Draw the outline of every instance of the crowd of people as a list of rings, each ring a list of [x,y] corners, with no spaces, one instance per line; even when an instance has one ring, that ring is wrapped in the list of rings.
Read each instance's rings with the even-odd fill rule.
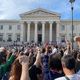
[[[66,46],[65,47],[63,46],[59,46],[55,44],[52,44],[46,43],[42,45],[36,44],[34,42],[30,44],[31,43],[25,44],[24,44],[21,46],[14,47],[16,46],[8,47],[0,47],[0,80],[80,80],[80,50],[78,49],[72,49],[71,42],[67,40],[66,42]],[[75,40],[77,44],[79,47],[80,49],[80,37],[76,37]]]

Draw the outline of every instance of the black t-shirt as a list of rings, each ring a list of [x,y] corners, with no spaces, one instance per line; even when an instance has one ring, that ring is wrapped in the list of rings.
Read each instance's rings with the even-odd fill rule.
[[[42,74],[42,70],[39,68],[35,66],[37,65],[35,65],[31,66],[31,68],[29,70],[29,72],[30,80],[38,80],[37,78],[37,74],[38,75]]]
[[[65,76],[61,73],[55,72],[50,71],[50,74],[51,80],[53,80],[60,77]]]

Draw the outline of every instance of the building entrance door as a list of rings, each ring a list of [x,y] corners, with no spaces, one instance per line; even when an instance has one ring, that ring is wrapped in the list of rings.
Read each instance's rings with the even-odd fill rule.
[[[42,41],[42,34],[38,34],[38,43],[41,43]]]

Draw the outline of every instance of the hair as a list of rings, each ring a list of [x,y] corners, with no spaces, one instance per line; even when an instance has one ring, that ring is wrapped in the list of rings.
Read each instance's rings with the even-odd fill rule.
[[[80,61],[80,54],[77,54],[77,60]]]
[[[71,70],[74,69],[75,69],[75,65],[76,63],[75,58],[71,55],[66,55],[62,57],[61,62],[62,60],[62,65],[64,65],[63,68],[65,65],[66,68]]]
[[[15,60],[13,64],[12,65],[11,72],[10,73],[10,77],[13,77],[13,80],[20,80],[22,69],[22,67],[20,63],[19,64],[19,60]]]
[[[47,52],[50,53],[52,52],[52,50],[51,46],[47,46]]]
[[[42,49],[42,53],[46,53],[44,52],[46,51],[44,47]]]
[[[5,61],[6,63],[6,56],[4,52],[0,52],[0,64],[4,63]]]
[[[76,36],[75,38],[74,36],[74,41],[80,41],[80,36]]]
[[[72,56],[73,55],[75,59],[77,59],[79,52],[78,50],[73,50],[72,52]]]
[[[53,58],[50,58],[50,68],[58,71],[61,70],[62,70],[61,57],[59,54],[56,54],[51,57]]]

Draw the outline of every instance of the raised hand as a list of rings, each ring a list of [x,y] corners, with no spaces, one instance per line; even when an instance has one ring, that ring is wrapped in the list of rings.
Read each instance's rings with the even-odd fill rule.
[[[19,58],[18,58],[21,65],[28,64],[29,64],[29,56],[22,55],[24,56],[19,56]]]
[[[76,42],[80,49],[80,36],[76,36],[75,38],[74,36],[74,41]]]

